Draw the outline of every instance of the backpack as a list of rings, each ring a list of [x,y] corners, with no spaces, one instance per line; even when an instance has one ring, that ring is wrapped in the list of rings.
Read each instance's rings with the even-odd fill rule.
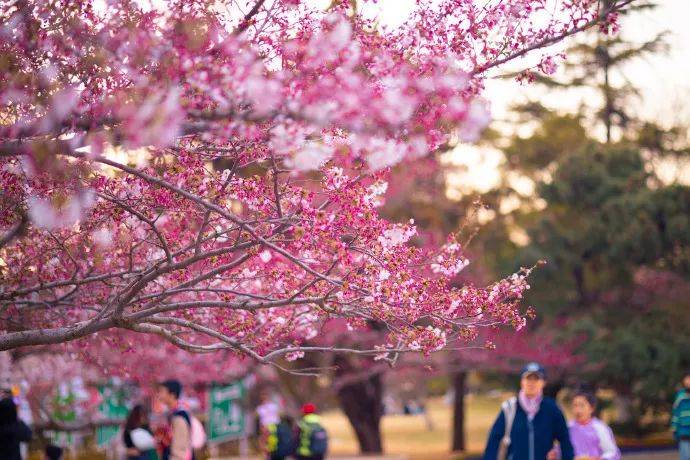
[[[203,425],[196,417],[192,416],[191,419],[191,442],[193,449],[201,449],[206,445],[207,439],[206,433]]]
[[[275,435],[277,439],[277,445],[274,452],[277,457],[286,457],[293,454],[296,446],[293,428],[287,423],[282,422],[276,425]]]
[[[310,443],[310,450],[313,455],[318,456],[322,456],[326,454],[328,447],[328,436],[326,431],[320,424],[314,423],[315,424],[310,424],[312,428],[309,441]]]
[[[206,443],[207,439],[206,433],[202,423],[195,417],[184,410],[178,410],[172,415],[178,415],[183,417],[187,422],[190,428],[191,446],[194,450],[200,449],[204,447]]]
[[[517,397],[513,397],[502,403],[501,408],[504,416],[505,426],[504,434],[500,442],[497,458],[499,460],[508,460],[508,453],[511,442],[511,438],[510,437],[514,420],[517,412]]]

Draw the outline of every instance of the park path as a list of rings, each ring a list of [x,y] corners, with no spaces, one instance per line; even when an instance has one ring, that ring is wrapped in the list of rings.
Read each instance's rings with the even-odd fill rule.
[[[653,453],[649,452],[634,454],[627,454],[623,455],[623,460],[678,460],[678,453],[673,451],[667,451],[669,452]],[[371,457],[373,456],[332,456],[327,458],[334,460],[408,460],[408,457],[404,456],[388,455],[390,456]],[[241,457],[225,457],[217,460],[260,460],[259,457],[239,458]]]
[[[648,453],[650,452],[635,454],[628,454],[623,456],[623,459],[628,460],[676,460],[679,458],[677,452],[671,451],[670,452],[656,453]]]

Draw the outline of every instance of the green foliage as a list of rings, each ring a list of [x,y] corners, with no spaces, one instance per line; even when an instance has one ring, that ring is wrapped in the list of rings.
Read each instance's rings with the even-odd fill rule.
[[[690,363],[687,340],[690,335],[690,321],[681,314],[688,309],[688,297],[673,298],[646,292],[636,279],[639,270],[646,268],[677,273],[676,284],[685,284],[690,273],[690,188],[680,185],[663,185],[651,175],[639,147],[630,144],[606,145],[584,139],[571,150],[554,144],[549,162],[550,174],[537,182],[537,195],[546,204],[542,210],[516,211],[512,220],[519,223],[529,236],[529,245],[512,250],[515,265],[526,265],[540,259],[547,260],[547,265],[535,273],[528,301],[544,316],[572,319],[571,326],[563,330],[563,334],[585,333],[588,338],[581,350],[588,356],[589,372],[579,376],[629,396],[636,430],[652,427],[643,415],[668,408],[668,403],[682,368]],[[544,145],[548,127],[536,131],[534,137],[514,143],[509,151],[526,152],[526,162],[534,166],[533,153]],[[562,123],[554,123],[552,115],[544,125],[571,126],[573,134],[579,131],[571,116],[565,117]],[[493,256],[511,255],[511,251],[499,247]]]
[[[614,329],[599,340],[592,341],[587,347],[591,356],[605,362],[607,367],[606,372],[596,373],[602,377],[601,384],[607,384],[627,394],[627,381],[634,385],[633,392],[640,400],[636,406],[643,415],[648,409],[657,412],[661,409],[668,409],[668,403],[672,398],[681,376],[683,364],[690,358],[683,336],[668,333],[669,329],[676,325],[671,324],[672,315],[658,309],[652,309],[627,318],[628,326]],[[682,321],[679,326],[684,326],[678,332],[690,333],[690,328]]]
[[[543,115],[539,126],[531,137],[525,138],[516,136],[512,138],[510,144],[504,151],[510,167],[530,173],[548,167],[562,156],[565,148],[577,151],[584,147],[589,141],[579,116],[569,115],[558,115],[554,113],[548,113]],[[522,108],[538,114],[538,107],[526,107]]]
[[[690,352],[687,347],[690,325],[687,316],[690,294],[690,187],[678,184],[663,184],[653,173],[647,161],[649,149],[630,141],[608,144],[600,143],[588,136],[579,116],[542,112],[532,106],[533,113],[540,113],[541,122],[532,136],[524,138],[513,136],[505,150],[511,168],[535,181],[535,197],[526,197],[522,207],[487,224],[479,234],[487,265],[497,272],[534,264],[539,259],[548,263],[534,273],[527,301],[536,307],[544,323],[568,319],[561,333],[564,337],[576,335],[587,337],[580,350],[587,356],[587,363],[570,382],[586,380],[593,384],[614,389],[629,400],[633,431],[640,432],[654,427],[651,415],[667,409],[683,368],[690,365]],[[663,290],[654,290],[654,273],[675,273]],[[516,227],[529,236],[527,245],[521,246],[510,242],[508,237]],[[492,193],[489,200],[494,203],[517,193],[505,187]],[[652,281],[640,282],[640,272],[651,273]],[[654,129],[648,124],[641,136],[648,136]],[[542,202],[540,207],[526,206],[535,201]]]
[[[668,50],[663,32],[647,42],[635,43],[596,33],[569,49],[564,73],[553,77],[535,74],[536,83],[554,92],[584,88],[588,89],[577,114],[557,113],[535,100],[513,107],[519,123],[536,123],[533,133],[526,137],[514,135],[496,141],[506,155],[505,182],[487,196],[487,201],[499,210],[503,201],[519,199],[520,206],[510,213],[500,214],[481,229],[478,239],[483,249],[483,263],[498,275],[545,259],[546,265],[533,272],[527,303],[536,306],[539,316],[535,325],[562,323],[561,335],[586,337],[581,349],[588,361],[571,379],[571,384],[587,379],[591,384],[611,388],[630,403],[631,427],[638,433],[653,428],[654,414],[667,409],[683,369],[690,367],[690,317],[690,187],[677,183],[665,183],[656,175],[653,162],[662,161],[677,168],[677,179],[688,169],[689,127],[677,126],[670,128],[636,118],[634,103],[638,91],[624,75],[625,65],[633,60]],[[535,196],[525,196],[510,188],[509,176],[516,174],[534,181]],[[605,142],[599,141],[591,128],[602,124],[606,133]],[[637,10],[654,9],[654,2],[639,2]],[[516,233],[527,234],[526,244],[510,237]],[[590,97],[593,89],[599,97]]]
[[[605,149],[600,146],[593,146],[581,152],[577,151],[561,160],[550,182],[540,183],[540,194],[550,205],[555,206],[567,207],[575,212],[597,211],[602,208],[602,204],[613,198],[635,192],[643,186],[648,177],[640,152],[626,148],[611,148]]]
[[[690,189],[684,186],[674,185],[657,189],[641,188],[634,193],[622,195],[606,203],[603,216],[608,232],[609,251],[612,259],[621,263],[626,262],[639,265],[649,265],[672,270],[686,275],[690,274]]]
[[[554,89],[593,88],[601,95],[601,103],[583,99],[583,106],[594,109],[596,116],[606,129],[606,140],[611,143],[613,127],[619,127],[626,135],[636,120],[630,102],[638,94],[638,90],[630,82],[624,73],[625,65],[633,60],[669,51],[666,39],[667,32],[662,32],[650,40],[640,43],[632,43],[619,36],[604,36],[598,33],[594,40],[577,43],[567,51],[569,59],[565,64],[567,78],[555,78],[543,75],[538,75],[537,82],[548,88]],[[624,83],[613,84],[613,74],[617,74]],[[644,8],[655,8],[653,4],[640,4]]]
[[[618,312],[626,319],[615,321],[616,327],[606,331],[599,330],[599,336],[586,343],[584,348],[591,360],[600,363],[602,367],[589,374],[589,378],[596,379],[597,384],[615,389],[619,393],[630,398],[630,419],[620,427],[639,435],[658,429],[659,415],[668,411],[678,384],[684,370],[690,361],[690,351],[687,346],[687,339],[690,335],[690,324],[684,314],[687,304],[670,302],[657,306],[631,314],[630,310]]]

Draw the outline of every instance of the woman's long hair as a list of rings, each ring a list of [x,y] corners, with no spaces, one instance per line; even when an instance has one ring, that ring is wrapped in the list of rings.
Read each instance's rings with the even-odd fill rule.
[[[147,416],[146,411],[143,405],[139,404],[132,408],[125,422],[124,430],[130,431],[145,425],[147,421]]]

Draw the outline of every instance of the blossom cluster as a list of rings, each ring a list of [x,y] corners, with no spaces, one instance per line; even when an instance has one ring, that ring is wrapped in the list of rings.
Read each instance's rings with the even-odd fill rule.
[[[377,209],[386,197],[390,167],[411,168],[413,162],[460,141],[474,141],[490,119],[483,93],[483,78],[494,67],[540,49],[601,20],[615,21],[617,2],[603,16],[593,0],[566,1],[553,13],[539,0],[488,2],[482,6],[471,0],[420,1],[408,22],[393,30],[381,29],[342,2],[324,12],[294,0],[257,1],[245,12],[207,0],[166,2],[160,7],[116,0],[108,2],[50,0],[0,5],[0,92],[0,349],[68,342],[116,330],[155,335],[182,349],[200,352],[230,350],[264,362],[299,358],[327,320],[340,317],[352,325],[375,321],[386,325],[385,350],[433,351],[453,341],[470,339],[478,327],[509,324],[518,329],[526,323],[519,302],[527,285],[524,272],[487,286],[452,286],[448,281],[469,263],[463,247],[451,238],[441,249],[418,247],[414,222],[394,223],[381,218]],[[547,56],[541,63],[546,73],[554,69]]]

